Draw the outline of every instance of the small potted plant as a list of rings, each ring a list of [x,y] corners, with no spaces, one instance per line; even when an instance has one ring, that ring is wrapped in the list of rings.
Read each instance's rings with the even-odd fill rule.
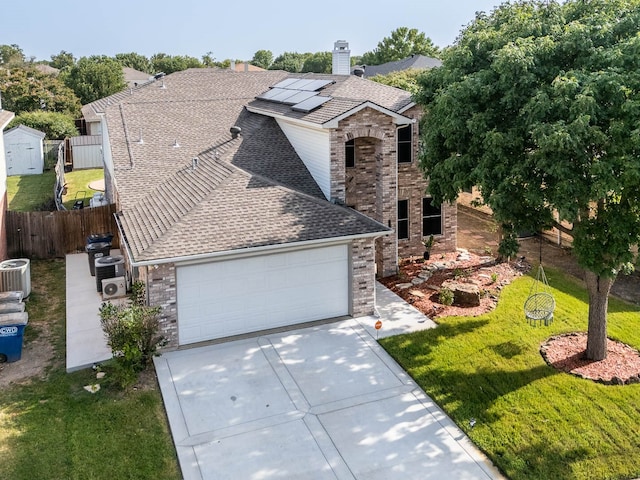
[[[424,260],[429,260],[431,248],[433,247],[434,241],[434,237],[435,236],[431,235],[429,237],[425,238],[423,238],[422,243],[425,249],[424,254]]]

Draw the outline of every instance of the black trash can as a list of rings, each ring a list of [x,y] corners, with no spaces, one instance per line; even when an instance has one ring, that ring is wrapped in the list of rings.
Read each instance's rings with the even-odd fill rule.
[[[102,257],[109,256],[111,247],[111,242],[96,242],[94,243],[87,243],[86,248],[86,252],[88,253],[88,257],[90,272],[92,276],[95,276],[95,259]]]
[[[87,236],[87,244],[96,243],[111,243],[114,236],[112,233],[94,233]]]
[[[28,322],[28,315],[25,311],[18,313],[8,313],[0,315],[0,363],[7,362],[14,362],[20,360],[22,351],[23,337],[24,329]]]

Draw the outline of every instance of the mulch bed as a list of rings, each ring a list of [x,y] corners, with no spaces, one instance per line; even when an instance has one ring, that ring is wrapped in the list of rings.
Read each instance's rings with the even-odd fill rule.
[[[607,341],[607,357],[600,361],[592,361],[585,358],[587,342],[587,333],[579,332],[551,337],[541,348],[541,353],[546,362],[551,366],[561,371],[605,384],[616,385],[635,383],[640,383],[640,352],[623,343],[609,339]]]

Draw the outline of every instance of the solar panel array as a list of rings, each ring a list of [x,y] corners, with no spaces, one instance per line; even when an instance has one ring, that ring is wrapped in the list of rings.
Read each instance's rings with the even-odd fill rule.
[[[330,80],[306,79],[292,78],[288,78],[272,86],[270,90],[256,97],[258,99],[279,103],[287,105],[291,105],[292,110],[307,113],[332,99],[332,97],[319,95],[319,91],[327,85],[334,83],[334,81]]]

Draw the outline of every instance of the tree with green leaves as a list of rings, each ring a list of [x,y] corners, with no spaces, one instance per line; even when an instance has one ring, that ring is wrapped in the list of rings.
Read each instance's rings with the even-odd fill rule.
[[[250,63],[261,68],[265,69],[269,69],[274,60],[273,53],[269,50],[259,50],[255,52],[253,57]]]
[[[333,58],[332,53],[327,51],[328,52],[319,52],[309,55],[305,60],[302,66],[301,71],[303,73],[309,72],[316,73],[332,73],[332,66]]]
[[[40,72],[30,63],[23,66],[9,69],[0,69],[0,92],[2,92],[2,103],[4,108],[17,114],[38,110],[64,113],[74,117],[79,116],[81,106],[78,98],[73,91],[69,88],[57,77]]]
[[[436,58],[440,57],[440,51],[437,46],[433,44],[432,40],[423,33],[414,28],[401,27],[391,32],[390,37],[386,37],[378,43],[377,48],[372,51],[362,54],[361,63],[367,65],[377,65],[385,63],[404,59],[412,55],[423,55]]]
[[[305,61],[311,54],[308,53],[302,54],[295,52],[284,52],[275,59],[269,68],[271,70],[282,70],[293,73],[298,73],[301,71]]]
[[[62,50],[56,55],[51,55],[51,60],[49,63],[50,66],[56,68],[60,70],[64,69],[66,67],[70,67],[74,65],[76,60],[72,53]]]
[[[119,53],[115,55],[115,59],[124,67],[131,68],[143,72],[151,74],[156,73],[153,70],[150,60],[145,56],[134,52],[128,53]]]
[[[44,111],[33,111],[31,112],[24,112],[16,116],[10,123],[7,128],[12,128],[18,125],[24,125],[46,133],[46,139],[64,139],[64,138],[79,135],[75,124],[74,117],[65,113]]]
[[[589,299],[587,359],[600,360],[607,356],[607,311],[609,291],[617,275],[632,268],[633,250],[640,240],[640,76],[637,69],[640,47],[640,0],[568,0],[564,3],[527,1],[502,5],[489,14],[479,13],[446,55],[442,66],[420,78],[421,89],[416,98],[425,108],[421,131],[424,144],[421,164],[430,182],[429,190],[436,201],[455,201],[460,191],[476,184],[504,232],[500,248],[502,255],[513,255],[517,250],[516,231],[538,231],[553,226],[573,236],[573,253],[584,270]],[[559,221],[567,221],[573,226],[569,231]]]
[[[185,70],[189,68],[202,68],[203,66],[202,62],[197,58],[188,56],[178,56],[180,55],[173,56],[162,53],[158,53],[153,55],[150,59],[153,71],[157,73],[162,72],[168,74]]]
[[[368,79],[373,81],[405,90],[413,94],[417,93],[419,89],[418,79],[420,75],[424,73],[425,69],[409,69],[405,70],[402,70],[389,73],[385,75],[376,75]]]
[[[0,45],[0,65],[6,68],[6,67],[19,66],[25,63],[25,57],[22,49],[16,44],[10,45]]]
[[[62,71],[60,76],[65,84],[74,91],[83,105],[119,92],[126,88],[126,84],[121,64],[113,58],[105,56],[81,57],[75,65]]]

